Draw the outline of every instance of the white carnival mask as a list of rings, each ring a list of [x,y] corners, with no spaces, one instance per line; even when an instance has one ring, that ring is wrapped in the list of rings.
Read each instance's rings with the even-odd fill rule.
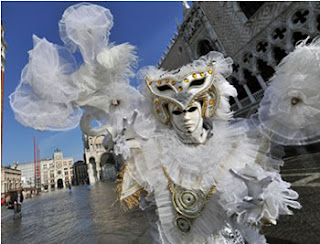
[[[171,120],[171,123],[175,129],[184,133],[193,133],[200,125],[202,128],[203,121],[201,113],[201,104],[198,102],[194,102],[189,105],[191,106],[186,109],[186,110],[181,109],[181,107],[177,105],[175,105],[171,103],[169,105],[169,112]]]
[[[186,143],[204,143],[207,137],[207,133],[203,127],[203,121],[201,107],[201,103],[197,101],[191,103],[189,107],[185,110],[181,109],[181,107],[172,103],[169,103],[169,112],[171,124],[173,128],[182,141]]]
[[[214,62],[204,70],[202,70],[191,72],[183,77],[175,78],[175,73],[169,72],[162,75],[156,80],[151,80],[147,75],[145,81],[149,89],[153,96],[153,107],[156,114],[162,123],[166,124],[170,121],[170,117],[167,105],[171,103],[181,108],[181,111],[186,111],[194,101],[202,101],[202,112],[201,116],[207,118],[212,117],[214,114],[219,102],[219,96],[218,91],[214,83],[216,75],[216,67]]]

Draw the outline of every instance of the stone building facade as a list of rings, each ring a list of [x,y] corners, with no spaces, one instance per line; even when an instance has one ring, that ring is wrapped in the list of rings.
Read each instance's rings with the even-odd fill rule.
[[[190,62],[211,51],[217,51],[232,58],[234,62],[232,75],[228,79],[236,88],[238,92],[238,97],[231,100],[232,108],[236,116],[247,117],[255,112],[267,86],[268,81],[272,76],[277,65],[287,54],[293,50],[297,42],[308,37],[313,38],[320,34],[320,2],[235,2],[228,2],[204,1],[202,2],[194,2],[191,8],[184,2],[184,19],[171,41],[165,54],[161,59],[158,66],[168,70],[172,70]]]
[[[83,135],[84,151],[85,157],[85,161],[87,166],[87,170],[89,178],[90,184],[93,184],[97,182],[109,179],[115,179],[116,175],[116,164],[113,155],[106,151],[102,144],[103,143],[104,135],[96,136],[91,136]]]
[[[19,164],[17,168],[21,171],[21,183],[23,188],[31,188],[35,187],[35,179],[34,162],[29,162],[27,163],[23,163]]]
[[[85,162],[83,161],[78,161],[74,163],[74,184],[76,185],[85,184],[87,183],[88,175],[87,170],[87,166]]]
[[[42,190],[51,190],[57,188],[63,188],[68,187],[68,184],[72,184],[73,178],[73,164],[74,162],[72,157],[64,158],[62,152],[56,149],[53,155],[53,159],[49,159],[41,160],[41,186]]]
[[[40,160],[40,180],[41,190],[52,190],[58,188],[63,188],[68,186],[68,183],[72,184],[73,180],[73,166],[74,160],[73,162],[73,157],[64,158],[62,151],[56,150],[53,155],[53,158],[48,158]],[[34,162],[29,163],[25,163],[19,164],[17,168],[21,171],[22,187],[27,188],[35,188],[35,173],[34,168],[35,170]]]
[[[1,167],[1,197],[3,197],[7,192],[16,190],[22,187],[21,182],[21,171],[19,170],[15,167],[14,168],[8,167]]]

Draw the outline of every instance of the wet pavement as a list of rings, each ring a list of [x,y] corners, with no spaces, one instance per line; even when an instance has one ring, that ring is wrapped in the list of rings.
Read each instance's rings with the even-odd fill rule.
[[[75,186],[71,195],[66,188],[43,194],[23,202],[22,211],[22,218],[18,220],[13,220],[13,211],[7,209],[3,206],[1,210],[1,237],[2,243],[9,244],[27,243],[32,244],[42,243],[95,244],[105,243],[109,244],[148,243],[147,226],[147,219],[143,212],[137,209],[130,212],[124,212],[120,207],[119,202],[115,203],[116,196],[114,183],[102,182],[93,186],[90,192],[86,186]],[[294,210],[294,216],[281,216],[276,226],[268,227],[263,230],[270,244],[315,244],[320,243],[320,153],[309,155],[304,155],[287,159],[285,165],[281,171],[282,177],[287,181],[292,183],[292,187],[300,194],[299,201],[303,207],[299,210]]]
[[[116,197],[114,189],[116,184],[108,182],[102,182],[94,185],[90,191],[87,190],[87,186],[74,186],[71,195],[67,189],[56,190],[24,201],[22,207],[22,218],[17,220],[13,220],[13,211],[2,206],[1,211],[1,241],[5,244],[33,244],[44,243],[89,244],[112,243],[116,244],[133,243],[147,243],[147,221],[144,213],[137,209],[130,212],[123,212],[118,202],[114,204]]]
[[[269,227],[265,228],[263,232],[267,235],[270,244],[316,244],[320,244],[320,153],[313,153],[311,154],[301,155],[297,157],[290,157],[285,160],[285,164],[281,171],[282,178],[286,181],[291,183],[293,189],[299,193],[299,198],[298,200],[303,207],[299,210],[293,210],[294,214],[290,216],[286,215],[280,217],[276,226]]]

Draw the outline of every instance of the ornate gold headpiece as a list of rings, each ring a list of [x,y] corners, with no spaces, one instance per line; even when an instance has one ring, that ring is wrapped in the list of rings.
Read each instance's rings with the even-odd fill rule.
[[[198,100],[203,102],[202,107],[202,116],[206,118],[212,117],[214,114],[219,102],[219,96],[218,91],[214,83],[216,75],[216,66],[213,61],[212,65],[208,66],[206,70],[196,71],[190,73],[181,78],[172,78],[176,76],[169,72],[163,75],[156,80],[151,80],[147,75],[145,81],[149,89],[153,96],[153,106],[155,113],[159,118],[161,122],[167,124],[169,121],[169,117],[167,105],[170,101],[171,102],[179,106],[183,109],[185,109],[194,101]]]

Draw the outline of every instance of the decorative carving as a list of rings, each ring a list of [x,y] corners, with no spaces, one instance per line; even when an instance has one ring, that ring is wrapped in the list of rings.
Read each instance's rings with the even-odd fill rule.
[[[309,10],[297,10],[299,11],[295,12],[291,19],[293,24],[302,24],[306,22],[308,18],[309,12]]]
[[[261,42],[257,43],[256,47],[256,51],[259,53],[265,53],[267,50],[268,46],[268,42],[264,41],[259,41]]]
[[[284,27],[280,28],[282,27],[279,27],[277,28],[273,31],[271,35],[273,39],[277,41],[280,40],[284,39],[287,29]]]

